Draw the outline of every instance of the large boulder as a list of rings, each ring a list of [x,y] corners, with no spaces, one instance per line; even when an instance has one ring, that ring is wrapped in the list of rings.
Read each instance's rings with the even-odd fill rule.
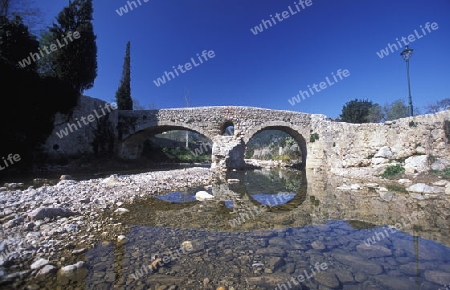
[[[428,171],[430,170],[429,161],[428,155],[417,155],[419,156],[414,156],[410,157],[405,160],[405,173],[417,173]]]
[[[392,157],[393,155],[393,154],[390,147],[386,146],[380,148],[378,152],[375,154],[374,158],[383,158],[388,159]]]
[[[28,212],[28,217],[32,220],[42,220],[46,218],[54,218],[59,216],[62,217],[67,217],[77,215],[77,213],[65,208],[58,208],[43,207],[36,209],[29,213]]]
[[[444,193],[444,189],[443,188],[430,186],[426,184],[422,183],[418,183],[412,185],[405,189],[409,192],[415,193],[432,194],[437,194]]]
[[[386,146],[380,148],[376,154],[374,156],[371,161],[371,164],[374,165],[384,164],[389,162],[389,160],[393,155],[393,154],[390,147]]]
[[[67,285],[72,280],[77,281],[81,281],[85,278],[87,273],[86,266],[85,262],[81,261],[78,262],[72,265],[68,265],[63,267],[57,272],[58,276],[57,275],[58,282],[62,285]]]
[[[431,167],[432,170],[443,170],[450,166],[450,161],[445,158],[434,158],[436,159],[432,162]]]

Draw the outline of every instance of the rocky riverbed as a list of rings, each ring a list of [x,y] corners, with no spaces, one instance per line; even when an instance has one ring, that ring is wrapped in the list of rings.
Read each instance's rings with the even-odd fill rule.
[[[0,259],[0,289],[153,289],[157,290],[178,289],[244,290],[249,289],[273,289],[279,285],[280,289],[390,289],[436,289],[450,283],[450,257],[448,225],[448,182],[437,181],[427,187],[403,180],[405,192],[392,192],[380,184],[341,180],[335,183],[329,176],[310,171],[301,178],[308,179],[308,192],[297,191],[286,212],[260,211],[246,215],[250,203],[246,196],[232,190],[246,188],[245,178],[228,180],[227,184],[215,184],[215,179],[208,168],[192,168],[180,170],[162,171],[131,175],[115,175],[105,178],[77,181],[64,177],[56,184],[23,189],[16,183],[0,189],[0,222],[1,226]],[[247,217],[234,227],[219,198],[188,204],[172,204],[153,197],[173,191],[196,187],[210,191],[213,195],[237,200],[234,216]],[[390,227],[377,225],[394,225],[414,213],[421,213],[408,226],[400,225],[406,232],[394,232]],[[440,238],[440,244],[420,237],[413,241],[410,231]],[[267,171],[262,171],[271,184],[279,182]],[[288,180],[287,175],[280,171],[276,175],[279,180]],[[429,234],[431,224],[435,232]]]
[[[207,184],[211,181],[211,172],[203,167],[177,170],[152,172],[133,175],[113,175],[107,178],[79,181],[71,180],[67,175],[55,185],[47,185],[35,188],[31,187],[21,190],[21,184],[9,184],[5,187],[0,188],[0,286],[18,289],[22,289],[20,285],[29,276],[41,279],[51,279],[56,271],[69,275],[82,265],[69,263],[77,261],[76,256],[81,254],[103,241],[116,241],[118,234],[125,230],[121,224],[112,224],[109,218],[102,215],[103,211],[114,211],[117,215],[122,211],[120,207],[123,203],[173,190]],[[65,265],[70,267],[64,270]]]

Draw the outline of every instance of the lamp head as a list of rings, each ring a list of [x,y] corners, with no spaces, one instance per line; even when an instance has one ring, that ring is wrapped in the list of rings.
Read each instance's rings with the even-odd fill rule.
[[[406,62],[407,61],[408,61],[411,57],[413,51],[414,50],[408,47],[410,46],[405,46],[405,48],[400,54]]]

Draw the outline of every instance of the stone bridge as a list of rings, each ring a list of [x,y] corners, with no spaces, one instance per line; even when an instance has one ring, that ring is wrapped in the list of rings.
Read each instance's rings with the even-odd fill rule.
[[[326,120],[325,115],[316,115],[296,112],[249,107],[229,106],[220,106],[216,107],[200,107],[173,109],[149,110],[117,111],[117,137],[118,143],[116,147],[118,156],[124,159],[138,159],[142,152],[145,139],[153,135],[172,130],[187,130],[199,133],[207,137],[213,142],[212,151],[212,169],[241,169],[245,166],[244,157],[246,145],[252,136],[264,130],[279,130],[289,134],[296,140],[302,153],[302,167],[307,166],[310,161],[314,163],[314,156],[310,154],[310,137],[315,123]],[[233,136],[226,136],[225,129],[233,125],[234,131]]]
[[[80,118],[88,116],[100,107],[104,106],[105,102],[94,98],[83,97],[71,115],[56,114],[53,133],[48,138],[44,147],[47,154],[56,158],[72,156],[76,157],[114,150],[115,155],[125,159],[138,159],[142,153],[145,139],[152,135],[175,129],[195,131],[209,138],[213,143],[212,154],[213,168],[243,168],[245,146],[253,135],[264,130],[275,129],[288,133],[296,140],[302,152],[302,165],[307,168],[327,169],[345,175],[348,168],[375,170],[376,174],[383,171],[386,166],[400,162],[408,172],[419,172],[431,169],[439,170],[450,166],[450,109],[434,114],[419,115],[382,123],[353,124],[332,121],[324,115],[250,107],[233,106],[203,107],[154,110],[113,111],[107,119],[100,119],[76,130],[63,138],[57,136],[63,130],[67,130],[67,125],[79,123]],[[234,134],[228,137],[224,132],[227,126],[234,126]]]

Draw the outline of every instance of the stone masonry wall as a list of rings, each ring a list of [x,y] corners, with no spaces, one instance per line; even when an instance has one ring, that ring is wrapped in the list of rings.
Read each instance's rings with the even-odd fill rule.
[[[310,145],[309,155],[322,155],[322,164],[330,169],[336,169],[354,167],[372,167],[381,171],[391,162],[396,162],[404,164],[407,172],[411,173],[425,171],[431,169],[442,169],[450,165],[450,135],[447,127],[450,121],[450,109],[436,114],[422,115],[400,119],[382,124],[353,124],[323,120],[312,125],[312,129],[319,134],[319,140]]]
[[[97,99],[84,96],[81,96],[76,107],[74,108],[72,116],[58,113],[55,115],[54,128],[47,140],[44,146],[44,152],[53,157],[64,156],[75,156],[87,153],[94,153],[93,143],[95,138],[95,132],[98,128],[98,122],[104,118],[101,108],[105,108],[107,102]],[[88,116],[93,114],[95,118],[92,122],[85,121],[87,125],[79,120],[83,117],[87,118]],[[73,133],[67,128],[68,124],[76,124],[78,129],[72,128]],[[113,110],[109,117],[110,119],[114,120],[116,112]],[[61,134],[61,130],[64,130],[67,129],[67,135]],[[97,113],[101,118],[96,117],[94,110],[98,112]],[[76,121],[80,121],[80,122],[81,126],[78,126]],[[108,111],[104,109],[105,114]]]
[[[123,158],[134,159],[139,158],[144,139],[154,134],[176,129],[189,129],[202,134],[211,139],[213,143],[213,167],[242,167],[246,142],[258,132],[269,129],[281,130],[291,135],[299,144],[300,148],[304,154],[307,168],[324,168],[337,171],[346,168],[372,168],[383,170],[389,163],[398,162],[403,164],[408,172],[417,172],[433,169],[441,169],[450,166],[450,110],[434,114],[421,115],[383,123],[357,124],[330,121],[325,115],[249,107],[225,106],[171,109],[124,111],[113,111],[109,116],[114,132],[116,154]],[[74,123],[83,116],[87,116],[107,103],[103,101],[83,96],[72,117],[57,115],[55,121],[55,129],[47,141],[45,148],[49,154],[58,154],[73,155],[93,152],[93,145],[98,119],[61,138],[56,133],[67,127],[67,123]],[[224,128],[229,125],[234,125],[234,136],[222,136]]]

